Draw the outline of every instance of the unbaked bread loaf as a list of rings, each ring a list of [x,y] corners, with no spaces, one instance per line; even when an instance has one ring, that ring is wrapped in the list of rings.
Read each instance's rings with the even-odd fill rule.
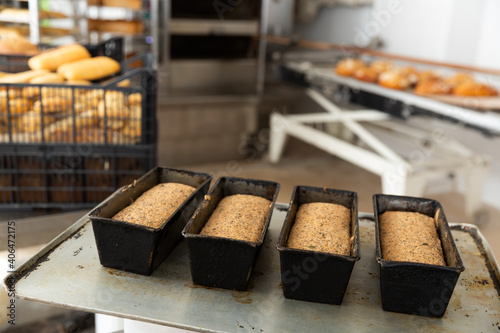
[[[442,245],[437,230],[434,219],[426,215],[415,212],[387,211],[379,216],[379,228],[382,256],[384,260],[413,262],[445,266],[446,264],[444,259]]]
[[[149,227],[155,228],[159,228],[175,211],[196,189],[187,185],[173,182],[171,183],[162,183],[157,185],[145,192],[130,205],[126,207],[112,217],[113,219],[138,224]]]
[[[220,201],[207,222],[201,231],[199,235],[213,236],[253,242],[258,242],[261,236],[269,211],[272,202],[262,197],[242,194],[238,194],[225,197]]]
[[[68,80],[86,80],[91,81],[107,77],[120,71],[120,64],[112,58],[102,56],[80,60],[64,64],[58,67],[57,72]]]
[[[287,247],[298,249],[317,251],[335,254],[346,255],[350,255],[351,243],[350,231],[351,215],[350,210],[344,206],[330,203],[314,202],[316,203],[301,204],[296,214],[295,220],[288,239]]]
[[[77,44],[71,44],[73,45],[62,46],[55,49],[46,51],[40,54],[29,59],[28,62],[29,67],[33,70],[44,69],[51,71],[56,71],[60,65],[67,63],[72,62],[83,59],[90,58],[91,56],[87,49],[81,45]]]

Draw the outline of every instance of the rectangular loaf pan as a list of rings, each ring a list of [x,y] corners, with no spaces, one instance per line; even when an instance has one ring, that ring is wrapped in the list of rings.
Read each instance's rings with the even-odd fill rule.
[[[145,275],[150,275],[156,267],[160,264],[179,242],[182,238],[181,232],[184,227],[208,191],[212,176],[207,174],[162,167],[156,167],[148,172],[132,184],[115,193],[104,202],[95,208],[90,214],[100,261],[103,266]],[[143,193],[158,184],[168,182],[177,182],[197,188],[159,228],[154,228],[112,219],[115,214],[129,205]]]
[[[380,266],[380,282],[382,306],[384,310],[388,311],[432,317],[443,317],[460,274],[465,269],[454,241],[443,209],[439,202],[431,199],[377,194],[373,196],[374,204],[374,211],[376,230],[376,258]],[[379,216],[387,211],[396,211],[417,212],[434,218],[442,245],[447,266],[443,266],[408,262],[383,260],[381,249],[379,226]]]
[[[323,188],[304,186],[295,186],[284,224],[281,230],[277,246],[280,256],[281,276],[284,298],[331,304],[341,304],[355,263],[360,257],[360,246],[358,212],[358,195],[354,192]],[[288,238],[295,222],[295,217],[300,205],[315,202],[320,202],[338,204],[348,208],[351,212],[351,252],[349,256],[333,254],[311,250],[301,250],[287,247]]]
[[[271,218],[274,206],[279,190],[279,184],[275,182],[228,177],[221,177],[185,227],[183,234],[186,238],[189,252],[190,266],[193,283],[198,285],[243,291],[247,289],[253,269],[264,240]],[[257,243],[212,236],[198,235],[222,198],[236,194],[247,194],[262,197],[272,202],[262,233]]]

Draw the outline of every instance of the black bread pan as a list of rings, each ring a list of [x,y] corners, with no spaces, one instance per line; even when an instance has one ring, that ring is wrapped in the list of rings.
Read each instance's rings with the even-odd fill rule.
[[[295,186],[284,224],[281,231],[277,245],[280,256],[281,276],[284,298],[331,304],[341,304],[355,263],[360,257],[360,245],[358,215],[358,195],[354,192],[323,188],[304,186]],[[328,253],[311,250],[305,250],[288,248],[287,244],[289,236],[294,224],[296,214],[300,205],[315,202],[331,203],[341,205],[351,210],[351,251],[349,256]]]
[[[209,188],[212,176],[207,174],[162,167],[156,167],[148,172],[132,184],[124,187],[112,195],[105,201],[95,208],[90,214],[100,262],[103,266],[149,276],[157,266],[158,267],[167,256],[182,239],[181,231],[203,199]],[[158,184],[168,182],[175,182],[195,187],[196,189],[159,228],[154,228],[112,219],[114,215],[129,205],[143,193]]]
[[[442,317],[445,313],[447,307],[460,274],[465,269],[453,239],[443,208],[438,201],[422,198],[378,194],[373,196],[376,233],[376,259],[380,266],[380,280],[382,307],[387,311],[431,317]],[[437,230],[442,244],[446,266],[434,265],[419,263],[385,260],[382,256],[380,241],[379,216],[387,211],[394,211],[417,212],[432,217],[435,221]]]
[[[228,177],[222,177],[217,182],[188,223],[183,232],[188,246],[191,272],[193,283],[198,285],[243,291],[247,290],[250,278],[261,248],[268,228],[279,189],[279,183],[267,181]],[[260,237],[257,243],[220,237],[208,236],[199,234],[220,201],[225,197],[236,194],[247,194],[262,197],[271,201],[271,205]]]

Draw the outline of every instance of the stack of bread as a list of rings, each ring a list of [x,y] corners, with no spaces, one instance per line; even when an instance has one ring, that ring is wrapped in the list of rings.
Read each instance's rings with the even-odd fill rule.
[[[19,29],[11,27],[6,27],[0,26],[0,55],[4,54],[7,55],[33,55],[39,53],[38,49],[35,45],[31,44],[29,40],[25,38]]]
[[[362,81],[376,83],[387,88],[399,90],[405,90],[413,88],[415,93],[425,95],[440,94],[452,94],[458,96],[474,96],[478,97],[487,96],[498,96],[498,90],[486,84],[478,82],[470,75],[462,73],[458,73],[451,77],[446,78],[432,71],[418,71],[414,68],[410,66],[400,67],[389,61],[383,60],[377,60],[368,64],[360,59],[352,58],[347,58],[337,62],[336,69],[337,74],[344,76],[350,76]]]
[[[10,142],[9,131],[14,142],[72,142],[101,143],[136,143],[141,133],[142,97],[140,93],[128,94],[122,91],[103,89],[96,85],[94,89],[91,81],[107,77],[120,71],[120,64],[109,57],[92,57],[85,47],[75,44],[47,51],[29,59],[28,64],[32,70],[14,74],[0,73],[0,142]],[[21,86],[1,86],[1,84],[24,84]],[[121,87],[128,85],[131,81],[122,81]]]

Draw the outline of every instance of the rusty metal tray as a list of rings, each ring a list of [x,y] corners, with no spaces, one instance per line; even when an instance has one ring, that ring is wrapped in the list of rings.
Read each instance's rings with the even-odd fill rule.
[[[379,268],[375,258],[375,232],[372,214],[360,214],[361,259],[355,266],[341,306],[284,299],[280,283],[279,254],[275,247],[288,205],[276,204],[270,226],[248,291],[240,292],[194,286],[191,282],[186,243],[182,242],[157,269],[151,276],[144,276],[103,267],[99,262],[90,220],[84,216],[4,280],[14,277],[18,279],[16,286],[17,297],[63,307],[105,314],[164,325],[206,332],[220,331],[227,332],[328,331],[333,328],[337,331],[372,331],[397,332],[411,330],[415,332],[461,332],[498,331],[500,327],[500,278],[498,266],[486,241],[474,225],[451,224],[452,233],[466,269],[460,277],[444,317],[437,319],[383,311],[380,303]]]

